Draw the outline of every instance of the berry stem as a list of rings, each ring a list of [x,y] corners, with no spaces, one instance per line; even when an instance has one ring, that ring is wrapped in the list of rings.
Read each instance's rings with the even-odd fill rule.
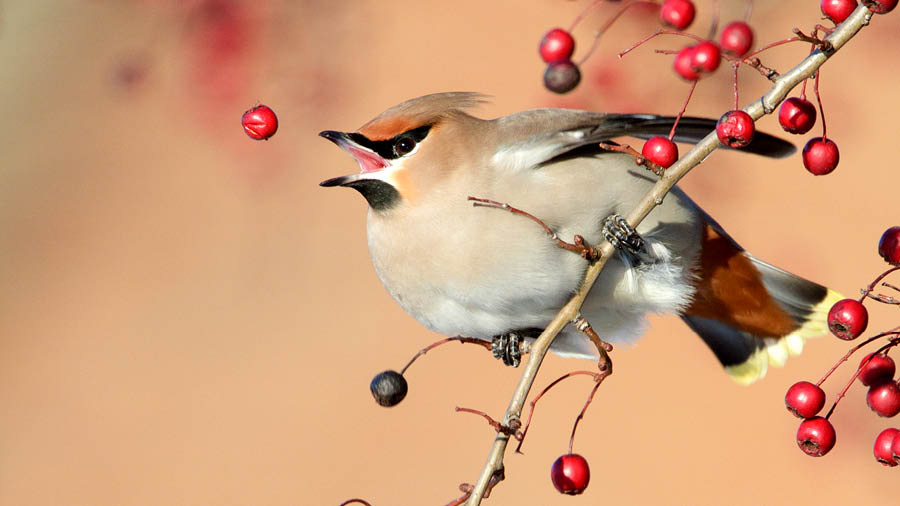
[[[455,409],[456,412],[464,412],[478,415],[484,418],[488,423],[492,427],[499,433],[513,436],[517,438],[521,437],[518,433],[518,426],[514,425],[506,426],[494,419],[485,412],[479,410],[457,406]]]
[[[698,36],[680,31],[668,30],[664,30],[660,29],[634,44],[618,54],[618,57],[621,58],[625,55],[651,39],[657,36],[666,34],[677,35],[690,38],[695,40],[698,42],[703,42],[706,40]]]
[[[774,42],[764,46],[744,56],[743,59],[745,62],[751,58],[769,49],[785,44],[792,42],[800,41],[805,40],[799,37],[791,37],[786,39]]]
[[[713,0],[713,13],[709,33],[707,39],[709,40],[713,40],[718,29],[719,20],[720,14],[720,4],[718,0]]]
[[[586,55],[576,64],[580,66],[589,58],[599,45],[600,38],[621,15],[629,8],[636,5],[660,5],[654,1],[640,0],[636,1],[630,1],[626,3],[609,19],[595,32],[594,40]]]
[[[862,304],[866,298],[874,289],[877,284],[883,279],[895,271],[900,270],[900,266],[896,266],[887,270],[874,279],[867,287],[863,292],[861,296],[858,300]],[[897,288],[884,282],[884,285],[892,288],[897,289]]]
[[[865,340],[849,349],[848,352],[835,363],[815,385],[820,387],[829,376],[844,362],[848,360],[851,355],[864,346],[876,340],[889,335],[900,335],[900,326],[888,331],[880,333]]]
[[[567,31],[571,33],[578,24],[582,21],[585,16],[601,4],[604,0],[596,0],[584,9],[579,14],[575,19],[570,26]]]
[[[686,110],[686,108],[692,96],[698,82],[698,80],[692,81],[690,89],[688,94],[682,105],[681,109],[677,115],[669,134],[669,140],[673,140],[676,128],[679,122]]]
[[[838,404],[845,395],[847,391],[857,378],[864,368],[875,355],[879,354],[892,347],[900,345],[900,338],[894,337],[889,342],[878,349],[860,365],[847,383],[838,395],[828,412],[824,418],[828,420],[836,408]]]
[[[589,371],[574,371],[565,374],[553,381],[538,394],[530,403],[530,411],[523,429],[519,438],[518,437],[519,442],[515,450],[516,453],[521,453],[520,450],[533,418],[537,402],[543,397],[543,395],[560,382],[570,377],[578,375],[587,375],[593,377],[598,384],[603,381],[602,379],[598,379],[602,374]]]
[[[748,24],[753,10],[753,0],[748,0],[747,3],[744,14],[743,21]]]
[[[453,341],[457,341],[464,344],[467,343],[472,344],[476,344],[485,348],[490,351],[491,350],[491,346],[489,342],[479,339],[469,337],[458,336],[454,337],[450,337],[442,339],[425,347],[417,352],[400,372],[401,375],[405,374],[406,370],[420,357],[427,353],[429,351],[443,344]]]
[[[814,84],[814,92],[816,96],[817,101],[822,125],[822,141],[827,140],[827,136],[826,132],[827,128],[825,115],[821,98],[819,91],[819,83],[821,72],[820,68],[816,73]]]
[[[734,101],[734,105],[733,109],[737,110],[739,106],[738,80],[738,71],[740,63],[737,62],[732,63],[733,71],[733,83]]]
[[[596,382],[589,395],[581,411],[577,417],[576,417],[570,437],[568,451],[570,455],[572,453],[575,434],[579,423],[583,418],[597,391],[605,378],[611,374],[608,372],[601,372],[595,379]]]

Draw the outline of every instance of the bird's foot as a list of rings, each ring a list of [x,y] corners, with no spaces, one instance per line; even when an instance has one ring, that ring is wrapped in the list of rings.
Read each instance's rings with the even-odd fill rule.
[[[491,350],[494,357],[503,361],[506,366],[518,367],[521,361],[521,357],[523,353],[527,353],[528,344],[520,333],[513,332],[503,334],[494,336],[491,341]]]
[[[621,216],[616,213],[607,217],[604,221],[602,228],[602,233],[615,249],[628,257],[633,265],[653,263],[653,259],[646,247],[645,241],[627,221]]]

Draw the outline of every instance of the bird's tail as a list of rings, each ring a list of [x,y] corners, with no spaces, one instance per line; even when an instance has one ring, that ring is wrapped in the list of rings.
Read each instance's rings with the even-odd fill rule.
[[[769,365],[782,367],[789,356],[801,353],[805,339],[822,335],[828,332],[826,320],[830,307],[842,298],[840,294],[821,285],[797,276],[757,259],[738,246],[711,218],[706,225],[697,292],[693,304],[682,314],[682,319],[705,341],[733,379],[742,384],[751,384],[766,374]]]

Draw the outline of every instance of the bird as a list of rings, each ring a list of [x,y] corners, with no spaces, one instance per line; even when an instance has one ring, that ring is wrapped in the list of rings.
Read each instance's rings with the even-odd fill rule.
[[[827,311],[841,296],[836,292],[762,261],[744,250],[721,226],[676,185],[659,206],[632,230],[623,219],[658,180],[656,175],[636,164],[632,155],[602,147],[620,137],[646,138],[668,134],[676,118],[649,114],[611,114],[559,108],[531,109],[492,119],[480,119],[470,112],[488,97],[474,92],[449,92],[420,96],[391,107],[353,132],[326,130],[319,134],[352,155],[361,171],[323,181],[320,186],[353,188],[368,201],[366,224],[368,248],[375,273],[394,300],[426,328],[446,336],[465,336],[487,341],[512,334],[533,340],[580,287],[591,259],[558,247],[536,223],[512,212],[473,206],[470,196],[505,203],[536,217],[559,238],[581,236],[586,244],[600,244],[604,238],[621,240],[585,299],[580,313],[599,335],[611,344],[632,343],[647,329],[647,314],[676,314],[706,343],[727,374],[740,384],[750,384],[763,377],[770,365],[783,366],[789,356],[801,353],[805,339],[827,333]],[[598,359],[598,348],[571,324],[552,342],[551,351],[563,357]],[[793,144],[759,131],[742,151],[777,158],[794,153]],[[678,124],[673,140],[695,143],[715,129],[715,119],[683,117]]]

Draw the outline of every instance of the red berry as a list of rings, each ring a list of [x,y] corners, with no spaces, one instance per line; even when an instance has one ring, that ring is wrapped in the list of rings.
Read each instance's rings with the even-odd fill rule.
[[[693,56],[694,46],[689,46],[682,49],[676,56],[674,60],[674,69],[681,77],[688,81],[695,81],[700,77],[699,72],[693,67]]]
[[[671,26],[679,30],[684,30],[691,24],[694,19],[696,11],[694,4],[689,0],[665,0],[660,11],[660,18],[662,22]]]
[[[665,168],[670,167],[678,158],[678,149],[676,144],[665,136],[655,136],[646,141],[642,149],[642,155],[651,161]]]
[[[727,25],[723,30],[720,39],[720,45],[723,50],[736,56],[741,57],[748,53],[752,46],[754,41],[754,33],[749,25],[741,21],[736,21]]]
[[[900,412],[900,388],[891,378],[870,386],[866,398],[869,407],[880,416],[885,417],[893,417]]]
[[[807,381],[802,381],[796,383],[790,387],[785,397],[785,403],[788,410],[796,416],[800,418],[811,418],[818,414],[824,405],[826,398],[824,391],[816,385]]]
[[[576,87],[579,83],[581,78],[581,74],[576,64],[568,60],[554,62],[549,64],[544,74],[544,81],[545,87],[549,90],[559,94],[567,93]]]
[[[714,43],[710,41],[705,41],[694,46],[691,61],[692,68],[701,73],[709,73],[715,71],[719,66],[721,58],[721,52],[718,46]]]
[[[795,134],[804,134],[810,130],[815,124],[817,114],[815,106],[809,101],[805,99],[797,97],[791,97],[784,101],[779,108],[778,117],[779,122],[783,129],[787,132]]]
[[[558,61],[569,60],[574,52],[575,45],[575,41],[570,33],[560,28],[554,28],[545,34],[539,45],[539,52],[543,60],[547,63],[552,63]]]
[[[802,154],[803,164],[808,171],[815,175],[825,175],[830,173],[837,167],[839,160],[839,151],[836,145],[831,139],[827,139],[820,137],[816,137],[809,140],[803,149]]]
[[[857,0],[821,0],[820,6],[822,13],[836,24],[843,22],[857,7]]]
[[[561,456],[552,464],[551,471],[551,479],[557,490],[561,493],[571,495],[577,495],[583,493],[590,481],[590,472],[588,464],[585,458],[580,455],[569,453]]]
[[[755,126],[752,118],[746,112],[739,110],[733,110],[724,114],[719,120],[716,127],[716,132],[719,139],[722,143],[732,148],[740,148],[749,144],[753,137],[755,130]]]
[[[900,437],[895,437],[891,445],[891,452],[893,457],[896,461],[900,462]]]
[[[278,120],[273,110],[265,105],[258,105],[243,113],[241,120],[245,133],[254,140],[266,140],[271,137],[276,133],[278,126]]]
[[[881,257],[890,264],[896,266],[900,266],[900,226],[895,226],[886,230],[883,234],[878,245],[878,251]]]
[[[889,12],[897,6],[898,0],[863,0],[864,5],[868,7],[871,12],[878,14],[884,14]]]
[[[843,340],[852,340],[860,336],[866,329],[868,322],[868,314],[864,305],[855,299],[843,299],[833,305],[828,314],[827,320],[830,331],[837,337]]]
[[[898,461],[896,460],[892,451],[893,444],[898,438],[896,437],[900,430],[893,428],[889,428],[884,430],[876,437],[874,445],[874,453],[876,460],[886,466],[893,467],[897,465]]]
[[[884,381],[884,380],[892,378],[896,370],[894,360],[885,354],[869,354],[861,361],[860,366],[861,371],[859,373],[858,378],[863,385],[868,386]]]
[[[817,457],[824,456],[834,447],[836,439],[836,434],[832,425],[827,419],[816,416],[816,417],[804,420],[800,425],[797,434],[797,443],[801,450],[808,455]]]

